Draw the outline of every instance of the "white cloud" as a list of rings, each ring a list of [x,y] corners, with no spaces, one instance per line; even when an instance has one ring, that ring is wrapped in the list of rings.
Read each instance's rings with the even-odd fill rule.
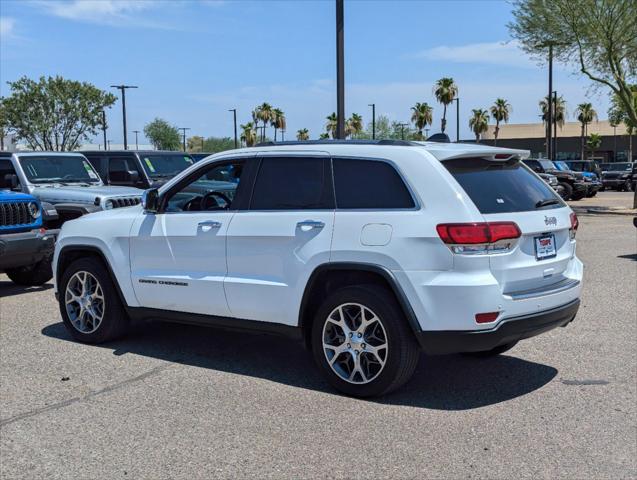
[[[0,17],[0,38],[5,39],[13,36],[14,32],[15,20],[9,17]]]
[[[160,5],[156,0],[44,0],[35,2],[39,6],[46,12],[57,17],[83,22],[119,26],[141,26],[162,28],[161,24],[152,22],[138,13]]]
[[[437,46],[411,55],[411,58],[421,58],[431,60],[435,60],[458,63],[471,63],[490,64],[534,68],[536,65],[519,47],[516,41],[505,42],[476,43],[458,46]]]

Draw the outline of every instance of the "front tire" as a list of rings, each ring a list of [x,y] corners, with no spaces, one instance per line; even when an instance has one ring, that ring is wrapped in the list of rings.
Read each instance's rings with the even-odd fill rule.
[[[331,295],[323,302],[315,317],[312,330],[312,350],[315,361],[330,384],[343,393],[357,397],[368,397],[386,394],[400,387],[410,379],[418,363],[420,349],[400,307],[391,293],[384,288],[373,285],[362,285],[342,288]]]
[[[73,338],[81,342],[90,343],[99,343],[111,340],[121,336],[126,332],[129,322],[118,293],[109,273],[99,259],[93,258],[84,258],[75,261],[64,271],[59,286],[59,308],[65,325]]]
[[[565,182],[560,182],[559,184],[562,188],[560,195],[561,195],[562,199],[566,201],[570,200],[573,193],[573,189],[571,185]]]
[[[44,284],[50,280],[53,276],[50,256],[46,257],[39,262],[33,265],[6,270],[7,276],[16,284],[24,286],[39,286]]]

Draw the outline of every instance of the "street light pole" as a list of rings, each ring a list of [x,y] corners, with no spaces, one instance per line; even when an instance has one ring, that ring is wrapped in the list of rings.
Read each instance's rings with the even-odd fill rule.
[[[548,104],[547,127],[547,156],[550,160],[554,160],[554,154],[552,146],[552,138],[553,116],[553,103],[552,99],[553,87],[553,44],[549,42],[548,48],[549,48],[548,81],[548,98],[547,96]]]
[[[459,137],[460,119],[460,113],[459,115],[460,108],[459,106],[460,98],[458,97],[455,98],[456,104],[456,122],[457,134],[457,138],[456,143],[459,143]]]
[[[404,140],[404,127],[410,124],[406,123],[400,123],[398,124],[401,128],[401,139]]]
[[[372,139],[375,139],[375,116],[376,118],[375,111],[375,103],[372,103],[367,105],[372,107]]]
[[[102,110],[102,125],[103,137],[104,149],[107,150],[107,143],[106,132],[107,128],[106,123],[106,119],[105,110]]]
[[[557,91],[552,91],[553,99],[553,117],[552,115],[553,121],[553,139],[552,148],[553,160],[557,159]]]
[[[121,90],[122,98],[123,125],[124,150],[127,150],[127,136],[126,117],[125,94],[125,90],[131,88],[139,88],[136,86],[125,85],[111,85],[111,88],[116,88]]]
[[[236,107],[235,109],[233,109],[227,110],[233,112],[234,130],[234,148],[237,149],[238,147],[237,127]]]
[[[336,139],[345,139],[345,132],[344,123],[345,119],[344,96],[344,13],[344,0],[336,0],[336,31],[337,83],[337,118]]]
[[[135,134],[135,142],[136,150],[139,150],[138,145],[138,133],[140,133],[141,132],[137,130],[133,130],[133,131]]]
[[[186,131],[191,129],[188,127],[179,127],[178,130],[181,130],[183,134],[183,141],[182,146],[183,144],[183,151],[186,152]]]

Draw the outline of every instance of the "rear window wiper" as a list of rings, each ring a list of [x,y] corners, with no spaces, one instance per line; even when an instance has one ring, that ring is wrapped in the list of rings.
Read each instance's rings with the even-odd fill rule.
[[[540,208],[546,206],[558,204],[560,203],[558,199],[552,198],[554,199],[544,199],[539,201],[535,204],[535,208]]]

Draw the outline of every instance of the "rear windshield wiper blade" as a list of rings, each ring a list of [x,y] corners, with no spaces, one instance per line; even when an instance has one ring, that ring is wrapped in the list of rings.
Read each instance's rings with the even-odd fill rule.
[[[558,204],[560,203],[559,200],[555,199],[545,199],[539,201],[535,204],[535,208],[540,208],[546,206]]]

